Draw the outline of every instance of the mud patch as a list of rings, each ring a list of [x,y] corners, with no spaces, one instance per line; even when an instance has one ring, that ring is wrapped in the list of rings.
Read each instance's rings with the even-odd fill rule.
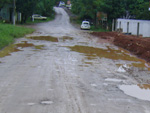
[[[134,97],[138,99],[150,101],[150,84],[140,84],[136,85],[122,85],[118,87],[126,94],[130,96]]]
[[[73,37],[64,36],[64,37],[58,39],[65,41],[69,40],[73,40]]]
[[[22,50],[18,49],[15,45],[9,45],[9,46],[0,51],[0,58],[7,56],[10,56],[12,52],[17,52]]]
[[[43,45],[39,45],[35,46],[34,44],[30,43],[29,43],[26,41],[22,41],[22,43],[12,44],[6,47],[2,50],[0,52],[0,58],[7,56],[10,56],[12,54],[10,53],[16,52],[23,51],[22,48],[31,47],[35,47],[35,49],[42,49]]]
[[[14,45],[17,47],[21,47],[22,48],[29,47],[33,47],[35,45],[31,43],[29,43],[26,41],[21,41],[24,43],[19,43]]]
[[[145,62],[144,60],[142,61],[141,59],[141,62],[136,62],[138,63],[134,62],[136,63],[127,64],[128,68],[134,67],[145,70],[146,69],[150,71],[150,64]],[[117,64],[116,65],[120,67],[118,68],[125,66],[122,64]]]
[[[44,45],[35,45],[35,49],[43,49]]]
[[[71,49],[71,51],[74,51],[85,54],[85,56],[87,56],[90,60],[90,58],[92,59],[98,57],[102,58],[106,58],[116,60],[120,60],[135,61],[139,61],[141,60],[133,56],[129,56],[131,55],[125,53],[122,49],[116,50],[112,49],[109,47],[107,47],[107,49],[96,48],[87,46],[81,46],[77,45],[72,47],[67,47]]]
[[[29,39],[38,40],[42,40],[54,42],[58,42],[58,38],[50,36],[33,36],[31,37],[26,37]]]
[[[95,32],[91,33],[91,34],[107,41],[108,42],[115,44],[115,45],[125,49],[129,51],[133,54],[141,58],[146,60],[146,61],[150,62],[150,38],[140,38],[136,36],[130,35],[125,35],[120,33],[114,32]]]

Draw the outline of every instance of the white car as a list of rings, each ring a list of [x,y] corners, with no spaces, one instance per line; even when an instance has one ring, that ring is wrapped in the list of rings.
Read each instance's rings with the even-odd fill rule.
[[[38,14],[34,14],[33,13],[32,18],[42,20],[46,20],[48,18],[43,16],[42,16]]]
[[[60,0],[59,7],[65,6],[65,2],[61,1]]]
[[[88,21],[83,21],[81,25],[81,29],[88,29],[89,31],[90,27],[90,22]]]

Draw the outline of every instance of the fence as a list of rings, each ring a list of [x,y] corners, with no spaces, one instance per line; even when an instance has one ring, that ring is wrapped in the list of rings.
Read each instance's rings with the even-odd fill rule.
[[[122,29],[124,33],[130,33],[134,35],[139,35],[137,36],[142,35],[144,37],[150,37],[150,21],[146,20],[140,20],[126,19],[117,19],[116,28],[117,29]]]

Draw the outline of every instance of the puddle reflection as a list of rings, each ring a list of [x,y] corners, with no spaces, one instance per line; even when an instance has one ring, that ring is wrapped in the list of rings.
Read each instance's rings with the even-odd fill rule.
[[[150,101],[150,84],[140,84],[136,85],[122,85],[118,87],[124,92],[124,93],[128,95],[139,99],[144,100]]]

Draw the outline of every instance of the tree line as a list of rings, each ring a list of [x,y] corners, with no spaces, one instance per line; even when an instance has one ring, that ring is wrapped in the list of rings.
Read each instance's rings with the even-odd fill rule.
[[[97,12],[103,12],[107,14],[108,16],[108,21],[112,21],[112,19],[122,18],[133,19],[142,19],[149,20],[150,18],[150,11],[148,11],[149,5],[149,0],[72,0],[72,9],[73,13],[78,14],[81,20],[82,19],[86,19],[84,18],[93,19],[93,21],[96,17]]]
[[[80,19],[90,19],[95,20],[97,12],[103,12],[107,14],[108,16],[108,21],[111,21],[112,19],[121,18],[141,19],[149,20],[150,18],[150,11],[148,11],[149,4],[149,0],[71,0],[72,4],[72,12],[78,15],[79,15]],[[16,11],[22,13],[22,21],[23,23],[26,22],[27,18],[33,14],[35,13],[40,14],[46,16],[51,16],[54,14],[53,7],[54,5],[58,4],[60,0],[15,0],[16,2]],[[5,4],[9,3],[13,4],[13,0],[0,0],[0,10]],[[67,0],[63,0],[61,1],[67,2]]]
[[[16,12],[20,12],[22,15],[22,23],[25,23],[27,19],[27,18],[31,17],[32,14],[40,14],[44,16],[49,16],[49,17],[53,15],[54,14],[53,7],[56,4],[57,0],[15,0],[16,10]],[[0,9],[6,5],[4,4],[13,4],[14,0],[0,0]]]

